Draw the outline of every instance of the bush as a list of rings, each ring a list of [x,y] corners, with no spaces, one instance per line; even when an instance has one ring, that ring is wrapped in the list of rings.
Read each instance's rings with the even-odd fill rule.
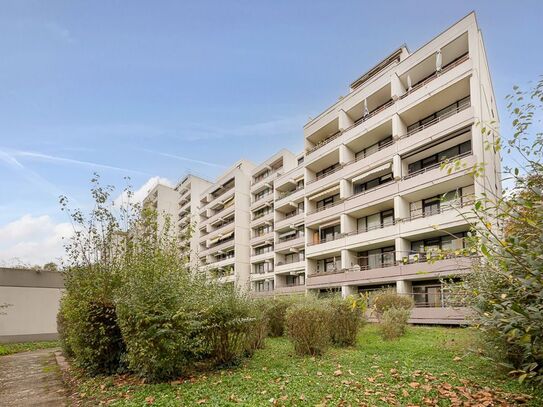
[[[202,315],[204,338],[208,352],[208,356],[216,365],[230,365],[239,361],[255,340],[254,334],[251,330],[254,326],[256,320],[253,316],[250,301],[239,293],[236,288],[221,286],[217,284],[209,284],[206,312]]]
[[[380,330],[382,337],[386,340],[392,340],[397,338],[401,336],[405,333],[410,315],[410,310],[403,308],[396,308],[392,307],[387,309],[382,315],[382,319],[379,324]]]
[[[270,299],[263,301],[264,306],[268,322],[269,337],[276,337],[283,336],[285,332],[285,318],[287,310],[295,301],[295,299],[288,297],[282,297],[280,298],[276,298]]]
[[[74,355],[73,351],[70,346],[68,341],[69,341],[70,334],[68,331],[69,326],[66,321],[65,313],[66,301],[64,296],[60,302],[59,309],[56,320],[57,320],[57,333],[58,331],[60,345],[65,355],[69,357],[73,357]]]
[[[330,342],[330,326],[331,314],[326,302],[320,302],[315,299],[306,299],[304,302],[296,303],[289,307],[286,313],[285,324],[287,334],[294,345],[295,352],[300,355],[319,355],[325,352]]]
[[[263,301],[255,300],[251,305],[252,307],[251,316],[254,320],[249,327],[249,336],[246,351],[248,355],[252,355],[256,349],[264,349],[265,341],[269,332],[269,322],[266,310],[266,306]]]
[[[373,309],[375,313],[378,320],[381,320],[384,314],[387,310],[393,308],[398,309],[411,310],[414,305],[413,299],[408,296],[404,295],[399,295],[395,290],[391,289],[386,290],[378,291],[373,294],[371,298]]]
[[[115,280],[111,274],[103,270],[91,268],[68,269],[66,283],[67,290],[62,302],[62,307],[58,319],[61,323],[64,347],[74,358],[77,365],[87,370],[90,374],[115,373],[123,370],[122,362],[125,352],[125,346],[118,323],[116,309],[112,297],[111,287],[115,284]]]
[[[330,328],[331,339],[332,343],[338,346],[352,346],[356,344],[357,334],[364,321],[365,302],[352,297],[346,299],[336,298],[329,301],[330,310],[332,314]]]

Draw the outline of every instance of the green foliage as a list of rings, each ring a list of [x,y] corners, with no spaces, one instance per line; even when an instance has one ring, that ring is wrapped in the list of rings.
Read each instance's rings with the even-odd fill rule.
[[[364,313],[366,308],[365,303],[362,298],[350,297],[344,299],[338,298],[329,299],[328,305],[332,314],[330,324],[330,330],[331,340],[334,345],[341,346],[353,346],[356,344],[357,334],[364,321],[365,316]]]
[[[269,332],[269,321],[266,309],[265,300],[253,300],[251,306],[251,311],[250,315],[254,319],[249,328],[249,334],[246,351],[248,355],[252,355],[257,349],[263,349],[265,345],[265,340],[268,336]]]
[[[60,345],[58,341],[39,341],[37,342],[11,343],[0,344],[0,356],[4,356],[22,352],[35,351],[33,350],[56,348]]]
[[[396,339],[404,335],[407,327],[408,320],[410,316],[410,309],[402,308],[398,308],[390,307],[383,312],[379,325],[380,332],[382,337],[386,340],[391,340]]]
[[[489,346],[488,353],[499,363],[506,363],[512,372],[522,380],[531,380],[540,385],[543,383],[543,225],[543,132],[534,129],[534,124],[541,119],[543,96],[543,78],[528,93],[515,86],[513,95],[508,96],[508,108],[513,118],[513,134],[507,143],[507,153],[513,153],[520,165],[516,168],[505,168],[503,177],[515,184],[504,196],[485,195],[474,205],[472,226],[477,233],[471,244],[482,254],[482,258],[471,275],[466,278],[460,289],[465,293],[465,302],[476,310],[475,324],[486,334],[486,342]],[[486,149],[501,150],[501,142],[496,130],[484,127],[484,134],[489,141],[486,145]]]
[[[269,326],[269,337],[276,337],[283,336],[285,332],[285,320],[287,309],[296,302],[296,299],[291,297],[277,297],[272,299],[268,299],[263,302]]]
[[[414,304],[413,300],[410,296],[404,295],[399,295],[395,290],[391,289],[386,289],[388,290],[383,290],[373,293],[371,299],[374,311],[376,315],[379,320],[383,317],[384,313],[389,309],[393,308],[398,309],[404,309],[409,311],[413,308]]]
[[[285,326],[287,334],[294,345],[295,352],[300,355],[311,355],[313,356],[323,354],[329,346],[331,340],[330,335],[331,313],[327,302],[311,298],[305,300],[291,305],[287,310],[285,320]]]

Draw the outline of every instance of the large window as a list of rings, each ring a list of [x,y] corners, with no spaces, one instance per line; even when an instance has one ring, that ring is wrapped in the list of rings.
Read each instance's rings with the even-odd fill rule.
[[[254,264],[254,273],[262,274],[264,273],[273,272],[273,264],[270,262],[260,262],[262,263],[258,263]]]
[[[355,158],[357,160],[359,160],[369,156],[387,147],[392,144],[393,139],[391,134],[390,136],[389,136],[370,146],[365,148],[360,151],[356,153]]]
[[[327,208],[332,206],[335,202],[339,201],[341,195],[337,194],[323,199],[319,201],[317,201],[316,206],[317,206],[317,210],[323,210]]]
[[[465,106],[469,106],[471,97],[467,96],[436,112],[406,127],[408,133],[415,132],[423,126],[427,126],[431,123],[440,119],[451,115],[460,110]]]
[[[340,237],[341,233],[340,232],[340,225],[338,224],[336,225],[324,228],[323,227],[320,231],[320,241],[323,242],[332,241]]]
[[[254,251],[254,255],[258,255],[266,253],[273,251],[274,246],[273,244],[271,245],[267,245],[255,248]]]
[[[358,265],[363,269],[370,269],[386,267],[391,266],[395,264],[395,248],[396,247],[392,246],[376,249],[366,251],[358,252]]]
[[[317,180],[325,177],[329,174],[335,171],[340,165],[341,164],[337,163],[335,164],[330,166],[320,171],[316,172],[316,178]]]
[[[389,173],[382,176],[363,182],[354,184],[354,194],[358,194],[376,187],[383,184],[393,181],[393,173]]]
[[[425,158],[417,161],[408,165],[408,175],[422,170],[426,168],[434,166],[446,160],[459,155],[471,152],[471,139],[462,143]]]
[[[269,174],[270,176],[270,170],[267,169],[258,175],[254,177],[253,185],[254,184],[255,184],[267,177]]]
[[[274,289],[274,281],[272,280],[263,280],[259,281],[255,281],[254,284],[254,291],[258,292],[262,292],[273,291]]]
[[[295,276],[289,275],[286,276],[286,285],[289,286],[295,286],[304,285],[305,283],[305,276],[304,274],[300,274]]]
[[[254,229],[254,233],[253,237],[259,237],[264,235],[273,231],[273,226],[271,225],[263,225],[265,226],[261,226]]]
[[[384,211],[357,219],[357,229],[358,233],[363,233],[368,231],[385,227],[394,224],[394,209]]]
[[[341,262],[340,257],[329,257],[331,258],[322,259],[317,261],[317,271],[318,273],[323,272],[330,272],[339,271],[341,268]]]
[[[413,252],[424,253],[441,250],[451,250],[460,249],[464,247],[464,242],[463,238],[468,234],[465,232],[459,232],[461,233],[450,234],[411,242],[411,249]]]

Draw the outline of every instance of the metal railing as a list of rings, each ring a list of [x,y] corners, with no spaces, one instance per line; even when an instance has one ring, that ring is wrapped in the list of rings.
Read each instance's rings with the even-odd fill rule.
[[[452,61],[448,64],[443,67],[439,72],[437,71],[432,74],[426,78],[412,86],[406,93],[399,97],[399,100],[403,99],[440,76],[456,67],[469,59],[469,55],[470,54],[466,53]]]
[[[394,179],[393,179],[384,183],[369,189],[355,193],[349,197],[345,199],[347,199],[347,200],[356,198],[368,193],[371,192],[378,190],[396,182]]]
[[[276,177],[280,177],[282,174],[281,170],[284,167],[281,167],[281,169],[278,169],[276,171],[272,171],[266,175],[257,179],[256,179],[251,182],[251,186],[257,185],[257,184],[266,180],[270,178]]]
[[[360,156],[355,158],[355,159],[344,164],[344,167],[355,163],[372,155],[389,147],[393,145],[395,140],[391,140],[378,146],[378,149],[372,152],[367,153],[365,152]]]
[[[315,179],[311,180],[309,180],[305,183],[308,185],[323,179],[339,171],[344,168],[344,165],[340,164],[338,164],[335,168],[331,170],[324,173],[318,175]]]
[[[278,200],[285,198],[305,188],[305,186],[300,186],[302,187],[298,187],[293,190],[282,192],[279,193]]]
[[[447,160],[454,160],[463,158],[472,155],[472,151],[468,151],[461,154],[459,154],[455,156],[449,157],[445,160],[443,160],[435,164],[433,164],[424,168],[420,170],[415,171],[403,177],[402,176],[402,180],[406,180],[425,173],[440,167]]]
[[[395,225],[397,223],[396,219],[392,219],[391,221],[384,222],[377,224],[369,226],[361,227],[354,231],[346,233],[347,236],[351,236],[360,234],[365,233],[369,231],[381,229],[386,228],[386,227]]]
[[[474,193],[469,195],[460,196],[452,200],[452,202],[442,203],[440,202],[438,208],[429,211],[425,211],[424,208],[412,210],[410,212],[410,216],[406,221],[429,217],[434,215],[441,214],[448,211],[455,209],[461,208],[472,205],[476,202]]]
[[[301,238],[305,236],[304,234],[294,234],[283,238],[279,238],[274,242],[277,244],[278,244]]]
[[[456,108],[449,111],[441,115],[426,123],[415,128],[410,130],[405,136],[401,137],[403,139],[411,136],[425,129],[433,126],[438,123],[463,111],[467,109],[472,105],[470,100],[460,103]]]
[[[327,204],[324,205],[320,207],[317,207],[315,210],[307,212],[307,215],[311,215],[325,210],[336,206],[341,204],[345,201],[342,199],[338,199],[337,201]]]

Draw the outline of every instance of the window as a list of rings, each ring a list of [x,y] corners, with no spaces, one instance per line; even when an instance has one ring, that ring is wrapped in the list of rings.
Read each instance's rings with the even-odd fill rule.
[[[254,249],[254,255],[259,255],[273,251],[274,246],[273,244],[271,245],[267,245],[255,248]]]
[[[254,236],[252,237],[259,237],[264,235],[273,231],[273,227],[270,225],[265,225],[254,229]]]
[[[341,165],[338,163],[335,164],[330,166],[320,171],[316,172],[316,178],[317,180],[325,177],[332,172]]]
[[[296,189],[298,190],[303,188],[304,186],[304,180],[302,179],[300,180],[298,180],[296,185]]]
[[[367,231],[377,229],[388,226],[394,224],[394,209],[384,211],[357,219],[357,229],[358,233],[363,233]]]
[[[321,242],[325,242],[334,240],[340,237],[341,233],[340,232],[340,225],[338,224],[336,225],[324,228],[320,230],[320,238]]]
[[[464,248],[464,243],[462,239],[468,234],[465,232],[458,233],[450,235],[448,234],[443,236],[416,241],[411,242],[411,249],[413,252],[424,253],[439,250],[453,250],[459,248]]]
[[[341,269],[341,263],[340,258],[332,257],[324,259],[322,259],[317,261],[317,272],[333,272]]]
[[[376,187],[380,185],[384,184],[393,180],[393,176],[392,173],[389,173],[384,175],[370,180],[362,183],[355,184],[354,187],[354,194],[356,194],[361,193]]]
[[[304,159],[303,155],[302,157],[298,158],[297,162],[298,166],[302,164],[303,164],[304,160]]]
[[[396,247],[392,246],[366,251],[358,252],[358,264],[362,269],[366,270],[391,266],[395,264],[395,248]]]
[[[389,136],[370,146],[363,149],[355,154],[355,160],[359,160],[373,154],[390,145],[391,145],[393,139],[391,134],[390,136]]]
[[[258,175],[254,177],[253,185],[254,184],[255,184],[267,177],[270,173],[270,170],[267,169]]]
[[[333,205],[333,204],[339,200],[339,194],[337,194],[323,199],[319,201],[317,201],[317,210],[322,210]]]
[[[440,152],[415,162],[408,165],[408,173],[411,174],[426,168],[434,166],[441,162],[451,158],[459,156],[459,155],[471,152],[471,139],[462,143]]]
[[[436,112],[408,126],[407,127],[407,133],[414,132],[423,126],[431,124],[432,122],[451,115],[455,112],[460,111],[464,106],[469,106],[471,97],[467,96]]]
[[[258,281],[254,281],[254,291],[258,292],[262,292],[273,291],[274,289],[274,282],[273,280],[267,281],[269,280],[262,280]]]
[[[254,273],[262,274],[270,272],[273,272],[273,264],[269,262],[262,262],[254,265]]]
[[[286,276],[286,285],[289,286],[295,286],[304,285],[305,283],[305,275],[303,274],[301,274],[296,276],[292,276],[290,275]]]

